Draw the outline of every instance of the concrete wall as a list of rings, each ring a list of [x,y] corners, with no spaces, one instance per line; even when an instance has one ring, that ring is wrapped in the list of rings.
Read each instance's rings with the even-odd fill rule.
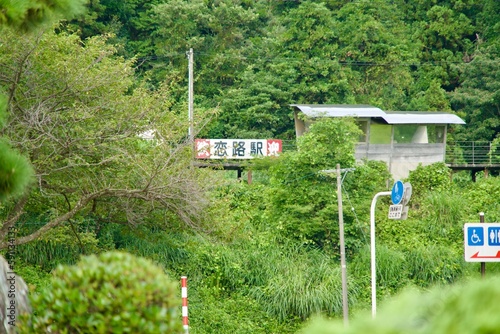
[[[384,161],[388,166],[391,173],[396,180],[408,177],[410,171],[416,169],[420,163],[423,165],[429,165],[438,162],[444,161],[445,155],[445,143],[429,144],[421,144],[417,143],[401,144],[395,143],[391,145],[381,144],[358,144],[356,148],[355,156],[358,161],[363,159]]]

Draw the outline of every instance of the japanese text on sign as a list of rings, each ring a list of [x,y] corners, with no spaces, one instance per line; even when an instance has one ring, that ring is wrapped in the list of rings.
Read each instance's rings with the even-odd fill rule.
[[[282,141],[271,139],[267,140],[263,139],[195,139],[196,151],[196,157],[199,159],[251,159],[255,157],[272,156],[278,156],[282,151]]]

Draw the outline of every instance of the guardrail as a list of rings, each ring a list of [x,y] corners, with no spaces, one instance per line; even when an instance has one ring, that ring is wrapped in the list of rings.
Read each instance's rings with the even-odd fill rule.
[[[446,152],[445,163],[452,165],[500,165],[500,143],[497,144],[493,142],[483,141],[457,141],[455,142],[448,142],[446,148]],[[296,140],[283,140],[283,152],[296,150]]]
[[[447,144],[445,162],[452,165],[500,165],[500,145],[495,144],[494,142],[478,141],[459,141],[457,142],[451,142]]]

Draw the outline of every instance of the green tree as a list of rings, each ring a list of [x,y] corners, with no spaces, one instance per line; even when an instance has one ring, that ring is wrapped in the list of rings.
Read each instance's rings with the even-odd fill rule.
[[[276,54],[279,66],[275,66],[273,73],[288,85],[287,89],[292,93],[292,103],[345,103],[353,100],[352,88],[349,84],[348,78],[337,58],[337,54],[339,33],[334,28],[335,21],[333,12],[328,9],[323,2],[318,3],[310,1],[304,1],[298,7],[288,10],[285,15],[280,16],[280,26],[275,27],[278,44]]]
[[[43,0],[35,1],[16,2],[3,0],[0,3],[0,26],[11,26],[25,31],[30,30],[44,22],[47,22],[62,17],[70,17],[82,12],[85,0],[69,0],[47,1]],[[27,160],[21,155],[10,147],[6,141],[0,138],[0,201],[4,200],[8,197],[18,195],[22,193],[31,180],[32,174],[32,170]],[[0,131],[3,127],[8,101],[4,96],[0,95]]]
[[[500,44],[495,44],[482,48],[480,48],[474,53],[472,61],[460,66],[462,82],[460,86],[452,94],[452,104],[455,109],[464,113],[464,117],[467,124],[457,138],[462,140],[491,141],[495,139],[500,132],[500,72],[499,68],[500,62]]]
[[[457,87],[459,75],[454,64],[463,62],[467,58],[473,47],[473,42],[476,38],[474,34],[474,16],[476,9],[473,1],[448,1],[438,4],[425,1],[417,1],[413,6],[408,4],[410,18],[412,34],[411,39],[419,48],[417,67],[414,73],[415,81],[411,94],[419,99],[420,92],[430,91],[437,91],[433,86],[436,80],[446,91],[450,91]],[[415,21],[411,22],[412,17],[416,17]],[[439,104],[435,106],[431,105],[434,110]],[[418,101],[413,103],[418,107]]]
[[[0,0],[0,26],[5,25],[15,27],[24,30],[30,30],[43,23],[55,21],[64,18],[71,18],[76,15],[80,14],[84,12],[84,5],[88,0],[40,0],[18,1]]]
[[[337,162],[343,168],[355,167],[354,149],[360,131],[352,120],[330,119],[322,119],[311,126],[310,131],[298,138],[297,151],[283,154],[275,165],[270,168],[270,184],[265,193],[266,210],[265,217],[267,222],[276,235],[284,239],[289,239],[324,249],[338,255],[338,204],[336,198],[336,187],[335,178],[322,174],[321,170],[335,169]],[[357,224],[355,217],[346,214],[346,245],[350,256],[362,242],[362,227]],[[360,165],[356,167],[356,173],[349,178],[368,174],[366,168]],[[371,190],[371,182],[366,182],[365,187]],[[372,174],[377,167],[370,165]],[[352,185],[351,192],[355,187],[355,181]],[[376,178],[375,183],[382,181]],[[371,177],[367,177],[364,181],[368,181]]]
[[[85,14],[77,17],[70,21],[64,23],[64,29],[77,32],[81,36],[82,40],[94,36],[106,34],[110,34],[114,36],[110,39],[111,43],[119,45],[118,53],[128,58],[135,57],[143,57],[144,60],[154,55],[154,47],[151,36],[156,27],[155,22],[151,19],[154,6],[165,1],[159,0],[149,1],[143,0],[89,0],[87,6],[87,10]]]
[[[289,103],[292,97],[286,86],[276,74],[258,70],[259,66],[246,70],[241,76],[240,83],[223,94],[222,100],[220,105],[222,112],[210,130],[209,136],[227,138],[277,138],[289,139],[294,138],[292,113]]]
[[[392,2],[380,1],[375,3],[366,1],[347,3],[334,12],[335,21],[331,29],[335,31],[338,38],[338,49],[335,53],[336,58],[352,71],[352,78],[349,82],[354,92],[355,102],[360,103],[367,103],[380,106],[386,110],[397,110],[405,107],[409,98],[408,93],[413,82],[409,65],[415,62],[418,52],[417,45],[408,38],[410,27],[404,20],[401,7]]]
[[[1,211],[4,222],[1,233],[5,234],[9,226],[13,226],[26,209],[37,215],[44,224],[39,229],[27,224],[23,235],[17,238],[16,243],[24,243],[35,239],[48,230],[79,216],[91,215],[100,221],[139,224],[145,222],[152,214],[161,215],[164,226],[177,226],[181,221],[193,227],[199,222],[208,201],[205,195],[205,186],[200,180],[206,171],[191,168],[192,148],[186,140],[187,124],[169,109],[168,89],[164,88],[152,93],[142,88],[133,88],[133,63],[114,56],[115,50],[103,37],[90,38],[83,44],[77,35],[47,33],[36,35],[20,35],[4,29],[0,43],[9,43],[10,49],[0,53],[0,64],[5,70],[0,84],[8,86],[9,118],[4,133],[13,146],[28,156],[35,170],[36,186],[20,200],[11,202]],[[153,135],[153,140],[143,139],[145,135]]]

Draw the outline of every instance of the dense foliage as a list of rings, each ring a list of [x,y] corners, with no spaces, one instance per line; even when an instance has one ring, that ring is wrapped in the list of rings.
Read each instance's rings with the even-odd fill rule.
[[[387,301],[381,311],[377,315],[376,319],[372,319],[368,316],[358,318],[347,328],[338,322],[330,322],[317,319],[307,328],[299,333],[306,334],[370,333],[379,334],[391,333],[398,334],[408,334],[417,333],[422,334],[445,333],[493,333],[497,331],[500,323],[496,315],[496,306],[495,302],[500,296],[499,277],[486,280],[474,280],[451,287],[438,286],[426,292],[411,290],[409,289],[399,296]]]
[[[221,104],[221,114],[210,125],[207,135],[214,137],[251,137],[256,135],[291,138],[291,114],[288,105],[292,103],[368,103],[386,110],[438,110],[462,112],[468,123],[461,135],[461,140],[493,140],[500,129],[494,123],[499,114],[494,108],[499,102],[495,87],[498,58],[498,4],[496,0],[474,1],[459,1],[451,0],[435,2],[419,1],[286,1],[282,2],[234,0],[198,1],[169,0],[143,1],[129,0],[121,2],[103,0],[89,2],[87,16],[68,22],[68,28],[79,31],[83,38],[105,33],[117,34],[111,41],[121,44],[120,52],[127,57],[136,56],[140,58],[140,72],[155,86],[167,76],[175,88],[177,101],[185,100],[187,63],[184,52],[193,47],[195,53],[196,105],[199,110]]]
[[[26,320],[23,329],[25,333],[151,333],[183,333],[182,324],[179,320],[180,299],[176,298],[177,286],[163,271],[160,267],[154,265],[151,261],[121,252],[110,252],[95,256],[83,257],[75,266],[59,266],[55,271],[51,286],[33,298],[33,308],[36,316]]]
[[[317,122],[296,143],[297,150],[284,153],[280,157],[254,161],[246,166],[254,175],[250,185],[224,171],[193,168],[191,143],[187,139],[187,50],[194,48],[195,72],[195,136],[210,138],[294,138],[292,103],[370,104],[388,110],[456,111],[468,125],[451,129],[448,139],[493,141],[492,149],[499,147],[499,5],[497,0],[388,1],[380,0],[271,1],[267,0],[90,0],[84,14],[49,27],[39,24],[56,18],[59,13],[78,14],[83,1],[30,1],[24,2],[0,1],[0,37],[0,134],[0,193],[1,249],[8,229],[15,226],[19,271],[31,288],[36,309],[32,324],[41,331],[48,326],[71,326],[77,332],[94,325],[90,332],[125,332],[145,320],[153,331],[166,324],[153,312],[137,316],[132,296],[144,291],[134,283],[147,282],[146,272],[157,278],[188,276],[191,333],[296,333],[315,315],[338,319],[342,313],[339,254],[338,203],[335,174],[321,172],[342,166],[342,187],[350,314],[361,316],[370,306],[369,210],[375,193],[390,189],[392,181],[384,162],[356,160],[353,155],[358,129],[352,119]],[[408,178],[414,189],[408,221],[396,221],[387,219],[388,198],[381,198],[376,209],[377,298],[384,300],[411,286],[421,290],[455,283],[478,275],[478,266],[463,261],[463,223],[477,221],[482,210],[488,222],[500,220],[500,178],[478,173],[474,183],[466,173],[453,173],[443,163],[418,167]],[[429,330],[447,331],[455,320],[449,310],[463,303],[460,298],[444,297],[446,302],[437,306],[436,294],[416,297]],[[109,296],[102,294],[99,306],[76,292],[75,281],[92,294],[116,292],[125,313],[109,318]],[[150,259],[163,269],[155,268],[150,262],[121,253],[86,258],[77,264],[80,255],[98,254],[119,250]],[[403,306],[396,304],[398,324],[414,324]],[[179,297],[169,283],[163,303],[179,304]],[[373,326],[383,332],[392,320],[382,316]],[[159,297],[146,291],[136,302],[149,302]],[[360,320],[351,329],[363,331],[373,323]],[[129,291],[116,289],[108,283],[113,280],[127,284]],[[494,275],[500,268],[488,263],[488,275]],[[170,320],[180,324],[180,315],[172,311]],[[102,283],[98,290],[89,280],[92,276]],[[439,309],[435,317],[427,312],[432,305]],[[82,313],[99,308],[90,318]],[[49,275],[60,264],[71,265],[56,269],[54,278]],[[123,275],[123,267],[135,277]],[[113,328],[102,327],[108,319]]]
[[[70,219],[78,220],[90,218],[105,223],[110,221],[137,224],[167,208],[169,224],[174,226],[183,222],[192,227],[204,225],[201,218],[208,203],[206,192],[208,174],[203,170],[190,168],[192,152],[190,144],[186,139],[186,125],[175,112],[167,112],[171,104],[166,86],[153,92],[134,83],[133,61],[114,56],[117,50],[106,42],[106,36],[89,37],[83,45],[77,35],[49,31],[26,35],[4,28],[0,41],[10,46],[8,51],[0,52],[0,63],[4,71],[0,81],[7,89],[10,113],[3,132],[10,140],[12,145],[27,156],[34,170],[37,181],[22,197],[5,203],[6,210],[3,216],[8,222],[2,231],[13,224],[26,207],[44,225],[37,228],[33,225],[23,228],[17,242],[24,243],[35,239],[48,230]],[[8,159],[2,167],[12,165]]]
[[[69,19],[84,12],[84,7],[87,1],[85,0],[33,0],[18,2],[20,1],[0,0],[0,26],[5,25],[13,26],[22,30],[31,30],[44,23],[66,18]]]

